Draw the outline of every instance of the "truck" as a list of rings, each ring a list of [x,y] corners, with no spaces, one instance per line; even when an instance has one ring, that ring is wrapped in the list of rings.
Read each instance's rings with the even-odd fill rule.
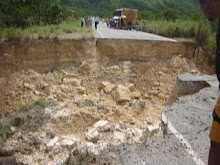
[[[114,14],[113,15],[113,20],[118,20],[120,22],[121,20],[120,26],[119,24],[119,28],[123,27],[127,29],[130,26],[132,26],[136,24],[138,17],[138,10],[134,9],[126,8],[121,8],[123,9],[119,9],[115,10]]]

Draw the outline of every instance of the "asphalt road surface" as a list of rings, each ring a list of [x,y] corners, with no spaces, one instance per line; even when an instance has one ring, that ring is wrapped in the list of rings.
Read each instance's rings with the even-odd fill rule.
[[[164,136],[154,137],[150,138],[147,143],[139,144],[122,144],[108,149],[107,153],[110,155],[117,155],[116,157],[121,159],[115,159],[115,164],[119,165],[206,165],[208,161],[208,156],[210,144],[209,136],[210,126],[212,121],[212,117],[211,115],[218,96],[218,82],[215,76],[211,76],[203,75],[199,76],[187,74],[181,76],[181,78],[188,82],[206,81],[211,86],[206,88],[201,89],[198,93],[181,97],[173,104],[164,108],[163,113],[166,118],[168,122],[168,127],[167,132]]]
[[[95,31],[95,38],[100,39],[127,39],[144,40],[161,41],[167,41],[176,42],[175,40],[168,38],[152,34],[138,31],[134,30],[131,31],[127,30],[111,29],[108,27],[107,27],[105,23],[100,22],[98,25],[98,29],[96,30]],[[93,27],[94,29],[94,24]]]

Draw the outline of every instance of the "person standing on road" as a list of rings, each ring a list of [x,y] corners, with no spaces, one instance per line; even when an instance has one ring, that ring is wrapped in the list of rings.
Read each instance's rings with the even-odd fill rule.
[[[99,18],[97,16],[95,19],[95,30],[97,30],[97,27],[99,23]]]
[[[84,25],[85,20],[84,16],[80,18],[81,24],[81,29]]]
[[[220,165],[220,95],[219,97],[214,110],[213,113],[213,120],[210,132],[211,145],[209,153],[209,158],[208,165]],[[199,0],[203,11],[206,17],[210,20],[214,20],[218,18],[219,19],[217,37],[216,36],[217,41],[216,62],[216,72],[219,83],[220,81],[220,18],[220,1],[218,0]],[[220,85],[219,88],[220,90]]]

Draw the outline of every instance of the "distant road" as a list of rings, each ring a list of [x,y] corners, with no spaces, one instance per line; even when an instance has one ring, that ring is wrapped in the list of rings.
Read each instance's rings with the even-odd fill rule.
[[[100,22],[98,25],[98,29],[99,30],[95,31],[95,38],[100,39],[128,39],[141,40],[164,41],[176,42],[177,41],[169,38],[168,38],[157,35],[151,34],[149,33],[132,30],[132,31],[127,30],[111,29],[109,27],[108,28],[104,22],[104,24]],[[93,24],[93,28],[94,30],[94,26]]]

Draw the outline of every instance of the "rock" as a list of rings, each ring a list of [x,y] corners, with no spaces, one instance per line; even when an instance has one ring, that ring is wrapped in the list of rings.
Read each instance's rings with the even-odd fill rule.
[[[82,87],[76,87],[77,92],[80,94],[82,94],[82,95],[86,93],[86,88]]]
[[[131,94],[131,98],[134,99],[139,99],[141,97],[141,93],[139,91],[137,92],[132,92]]]
[[[82,73],[89,73],[91,70],[91,66],[85,61],[83,61],[81,65],[79,67],[79,72]]]
[[[113,94],[113,97],[118,103],[123,102],[130,101],[130,90],[127,88],[121,85],[119,85]]]
[[[127,129],[125,132],[125,136],[127,140],[131,139],[135,136],[134,135],[131,129]]]
[[[16,131],[16,128],[13,126],[11,126],[10,129],[13,133],[14,132]]]
[[[30,89],[30,83],[24,83],[24,87],[28,89]]]
[[[99,88],[101,90],[110,85],[112,84],[109,82],[104,81],[100,83]]]
[[[123,141],[124,143],[126,139],[126,135],[125,134],[121,132],[116,131],[115,130],[114,135],[113,137],[114,141],[123,143]]]
[[[69,93],[73,91],[73,89],[71,85],[66,85],[62,84],[61,87],[62,92]]]
[[[91,107],[95,106],[95,102],[92,100],[88,98],[89,99],[81,100],[76,103],[79,108],[86,107]]]
[[[135,119],[130,115],[129,114],[126,118],[126,122],[130,124],[135,124]]]
[[[73,137],[71,136],[66,136],[62,137],[62,140],[60,141],[60,145],[62,146],[66,146],[71,147],[75,145],[77,140]]]
[[[157,96],[159,93],[159,91],[155,89],[153,90],[152,90],[148,93],[153,96]]]
[[[90,128],[86,134],[86,140],[90,141],[91,142],[97,142],[99,139],[99,133],[96,128],[91,128],[91,130]]]
[[[106,94],[110,94],[114,89],[116,86],[113,84],[111,84],[107,86],[104,88],[104,90]]]
[[[112,127],[110,124],[108,124],[102,128],[101,129],[100,131],[104,132],[108,132],[111,131]]]
[[[133,105],[131,105],[133,109],[140,110],[144,110],[146,106],[146,103],[143,101],[136,101],[136,100],[132,103],[131,104]]]
[[[101,128],[106,126],[109,122],[105,120],[101,120],[92,125],[96,128]]]
[[[52,73],[50,72],[48,73],[44,76],[43,80],[48,83],[51,82],[55,81],[54,80],[54,77]]]
[[[47,108],[45,110],[45,115],[50,115],[52,111],[51,109]]]
[[[100,103],[98,104],[97,105],[97,109],[100,110],[106,110],[107,109],[107,105],[103,104],[104,103]]]
[[[97,122],[93,125],[95,129],[96,128],[98,131],[105,132],[110,131],[111,127],[111,126],[108,121],[104,120],[101,120]]]
[[[71,114],[71,110],[66,108],[65,109],[59,110],[57,112],[54,116],[55,119],[59,119],[57,118],[64,119],[68,119]]]
[[[48,142],[50,143],[47,143],[47,147],[52,147],[56,145],[57,143],[58,145],[59,137],[56,137],[52,139]]]
[[[88,153],[95,155],[99,155],[99,153],[98,146],[96,144],[89,142],[87,142],[86,145]]]
[[[130,91],[130,92],[134,92],[135,90],[135,85],[134,84],[130,84],[129,83],[128,88]]]
[[[136,128],[135,128],[133,132],[134,137],[133,140],[134,142],[138,143],[142,143],[141,140],[143,134],[143,130]]]
[[[154,85],[157,87],[161,86],[160,85],[159,81],[158,83],[157,81]]]
[[[150,117],[146,117],[146,120],[145,120],[147,124],[152,125],[153,121],[154,120]]]
[[[120,67],[118,66],[111,66],[113,67],[109,67],[108,70],[112,73],[120,73],[121,71]]]
[[[148,137],[151,137],[159,132],[161,128],[161,122],[158,122],[154,125],[152,125],[148,126],[144,132],[144,135]]]
[[[81,80],[80,79],[72,78],[64,78],[63,81],[63,83],[72,85],[76,87],[80,87],[81,85]]]
[[[41,93],[39,91],[35,90],[34,93],[35,95],[39,96]]]

